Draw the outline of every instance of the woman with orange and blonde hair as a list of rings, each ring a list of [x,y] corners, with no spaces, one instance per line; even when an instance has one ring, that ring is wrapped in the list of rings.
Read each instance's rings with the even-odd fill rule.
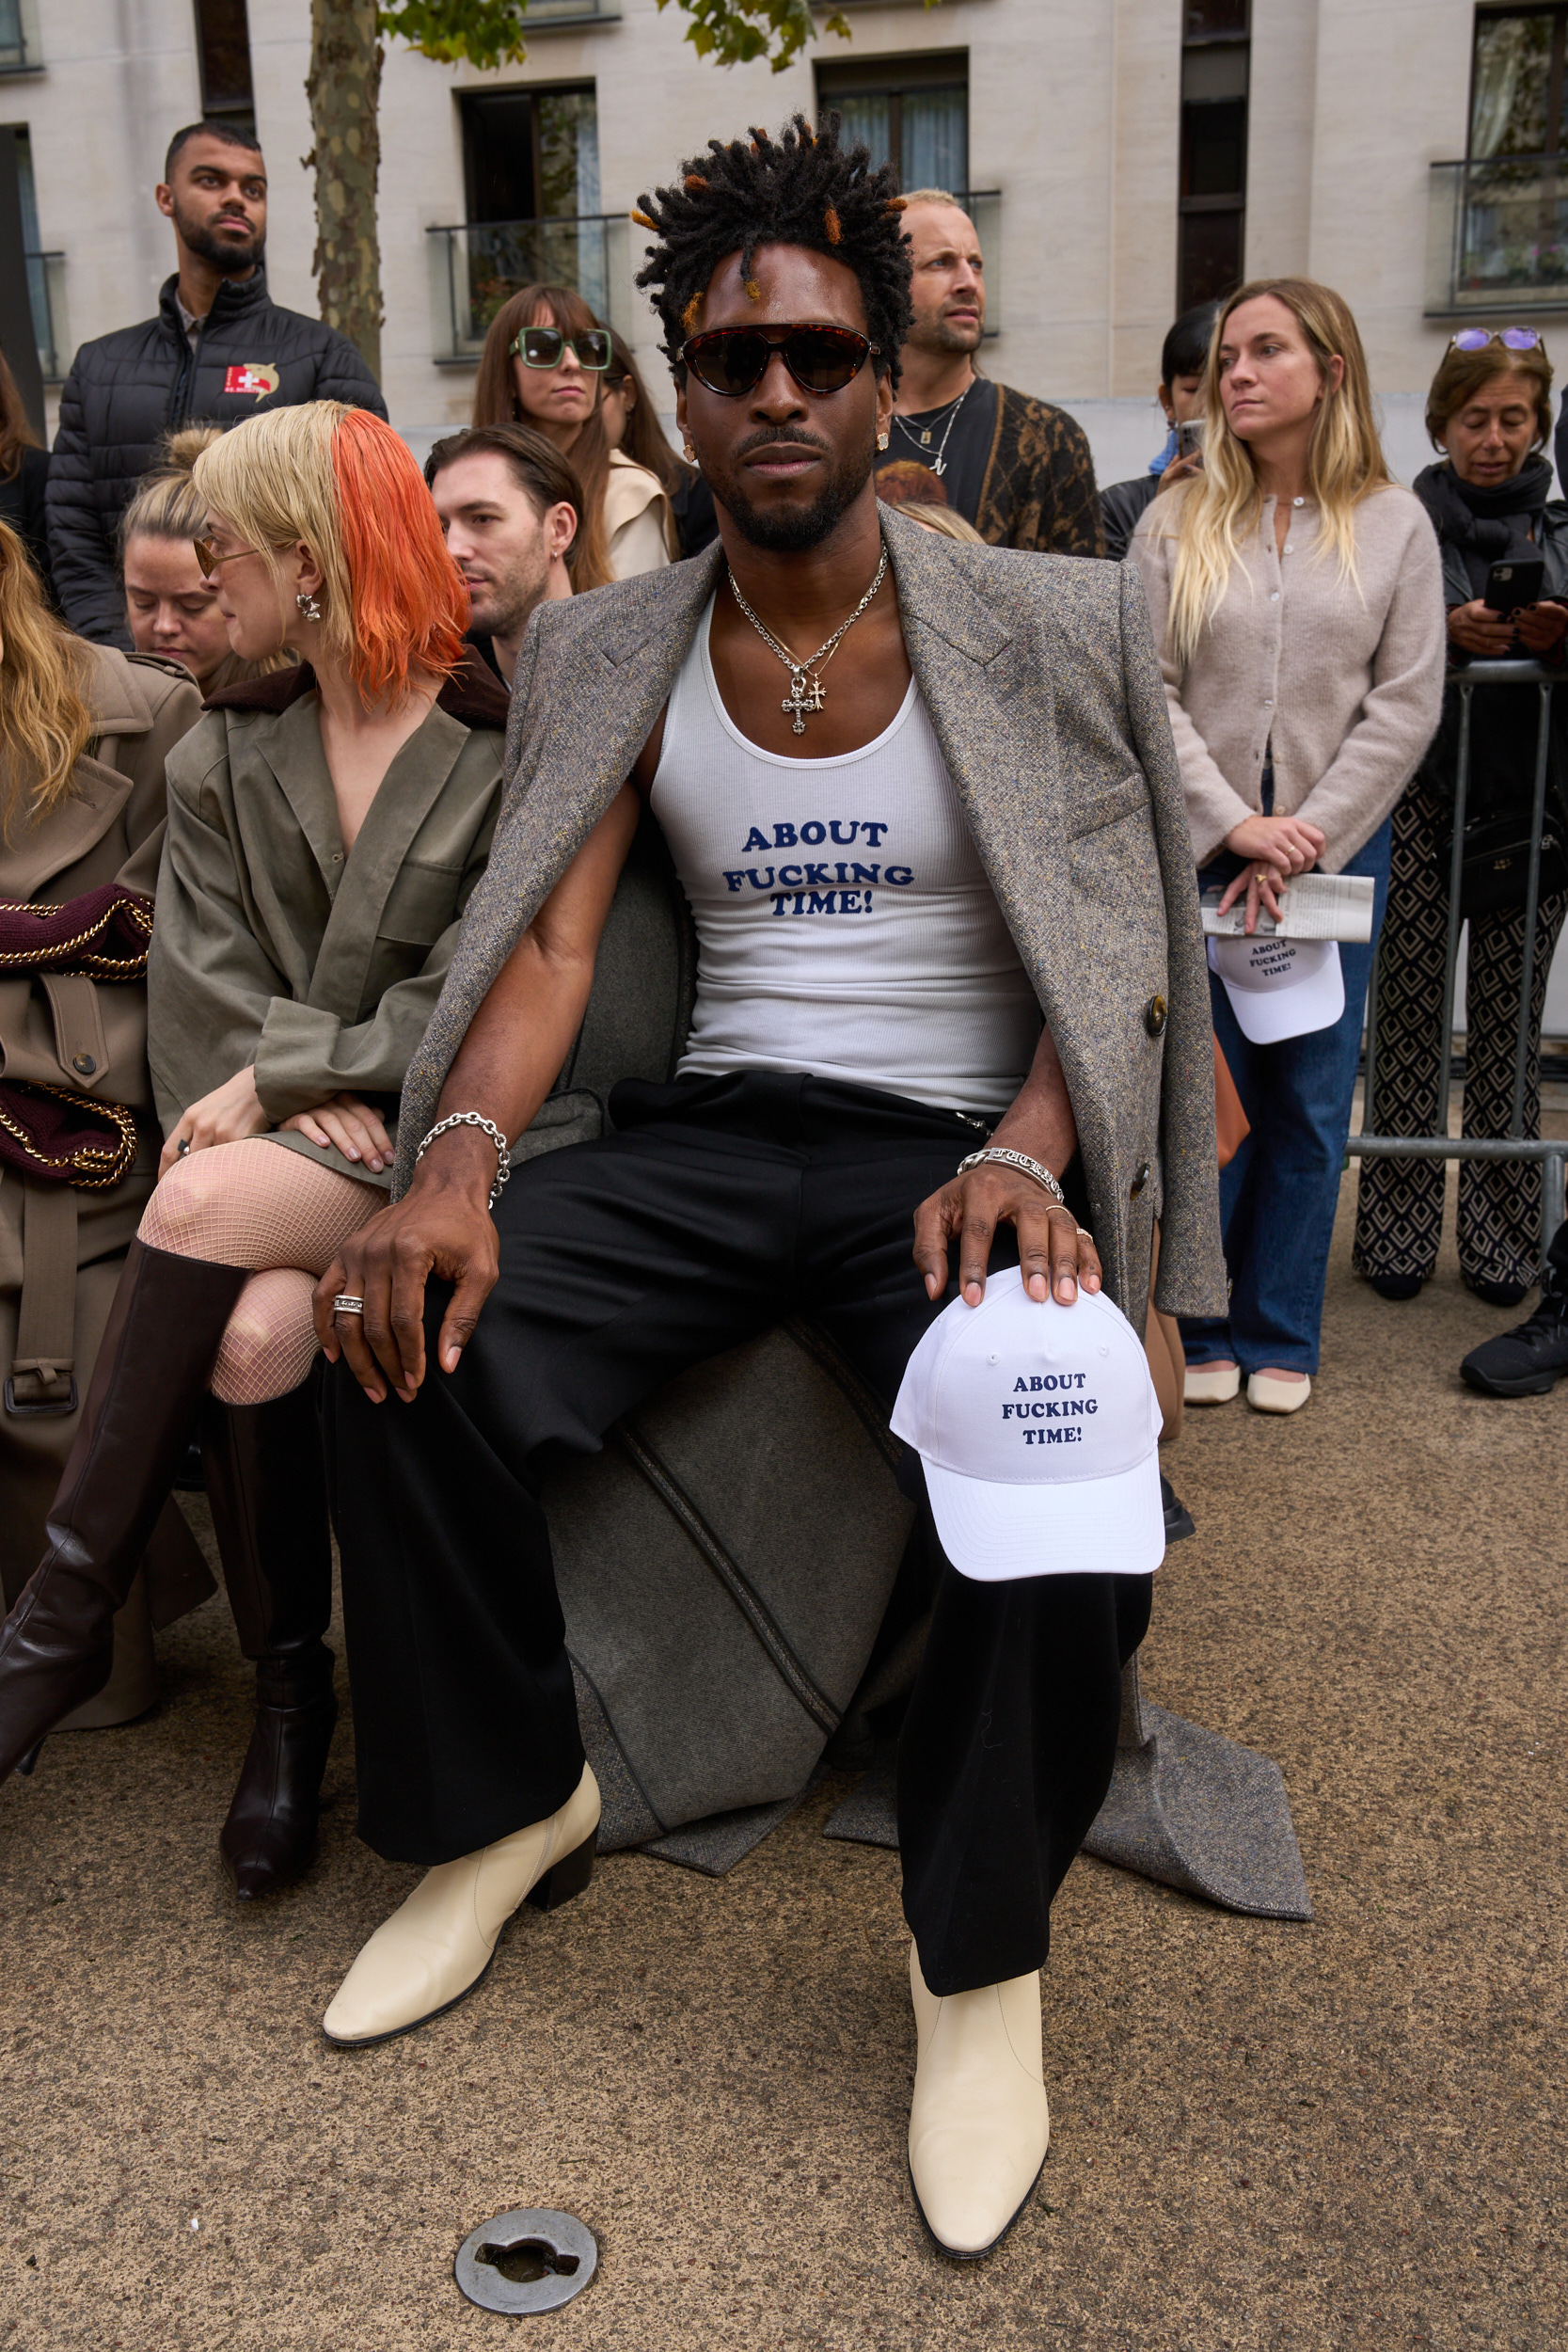
[[[210,518],[198,549],[239,657],[259,662],[286,644],[295,666],[226,687],[167,762],[168,818],[149,977],[150,1071],[166,1140],[158,1183],[132,1245],[77,1438],[48,1522],[49,1549],[0,1634],[0,1778],[104,1679],[111,1627],[202,1404],[208,1488],[243,1649],[258,1662],[258,1722],[220,1846],[242,1896],[296,1878],[313,1851],[318,1792],[335,1718],[326,1504],[311,1390],[313,1282],[341,1241],[384,1203],[390,1180],[395,1107],[404,1071],[439,993],[464,907],[484,866],[499,802],[506,694],[463,645],[468,601],[417,465],[401,439],[371,413],[323,401],[248,419],[200,453],[193,472]]]

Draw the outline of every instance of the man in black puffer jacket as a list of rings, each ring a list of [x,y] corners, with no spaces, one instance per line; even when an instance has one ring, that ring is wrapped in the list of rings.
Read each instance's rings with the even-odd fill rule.
[[[120,515],[165,433],[191,420],[232,425],[261,407],[334,399],[387,416],[379,389],[356,349],[337,329],[270,301],[262,263],[266,218],[266,178],[261,152],[227,125],[205,123],[181,130],[171,143],[156,203],[174,226],[179,268],[162,288],[158,316],[81,346],[63,389],[47,491],[48,533],[55,591],[69,624],[86,637],[131,650],[114,540]]]

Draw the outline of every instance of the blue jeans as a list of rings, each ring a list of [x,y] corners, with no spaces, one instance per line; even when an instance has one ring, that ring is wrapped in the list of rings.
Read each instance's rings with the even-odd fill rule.
[[[1373,937],[1368,945],[1339,944],[1346,1008],[1333,1026],[1271,1044],[1256,1045],[1244,1040],[1222,981],[1210,973],[1213,1025],[1252,1130],[1220,1179],[1222,1233],[1231,1289],[1228,1317],[1180,1319],[1187,1361],[1236,1360],[1245,1375],[1267,1366],[1310,1374],[1318,1369],[1323,1293],[1360,1050],[1366,993],[1387,897],[1391,825],[1386,820],[1342,871],[1375,880]],[[1227,852],[1199,873],[1199,890],[1232,880],[1242,863]]]

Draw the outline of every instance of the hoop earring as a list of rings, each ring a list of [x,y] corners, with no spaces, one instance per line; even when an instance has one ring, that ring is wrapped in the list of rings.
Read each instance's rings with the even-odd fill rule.
[[[315,595],[301,591],[296,596],[296,607],[305,619],[311,622],[320,622],[324,616],[324,609]]]

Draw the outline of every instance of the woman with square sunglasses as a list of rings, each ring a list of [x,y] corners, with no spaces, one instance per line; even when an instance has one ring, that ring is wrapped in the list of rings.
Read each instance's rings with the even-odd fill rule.
[[[615,446],[607,433],[602,388],[614,360],[610,335],[575,289],[539,283],[524,287],[499,309],[488,331],[479,368],[472,422],[477,426],[520,422],[542,433],[570,458],[584,489],[585,511],[570,564],[577,593],[667,565],[679,547],[667,490],[656,473]]]

